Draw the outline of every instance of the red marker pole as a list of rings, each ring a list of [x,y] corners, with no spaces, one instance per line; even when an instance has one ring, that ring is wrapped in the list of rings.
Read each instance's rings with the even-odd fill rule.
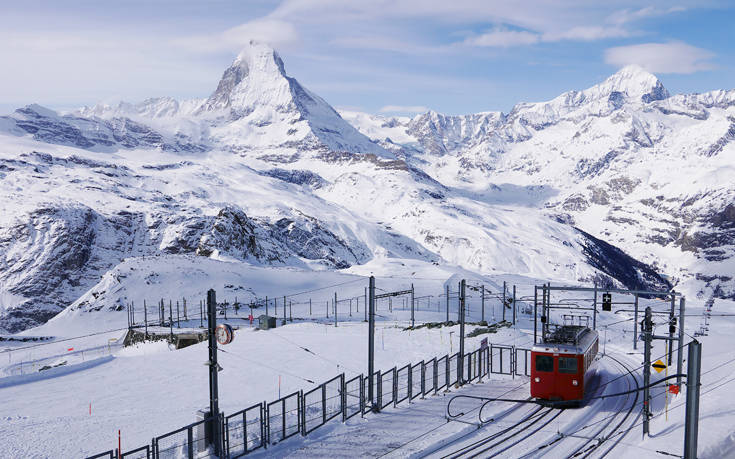
[[[121,432],[122,431],[118,430],[118,459],[121,459]]]

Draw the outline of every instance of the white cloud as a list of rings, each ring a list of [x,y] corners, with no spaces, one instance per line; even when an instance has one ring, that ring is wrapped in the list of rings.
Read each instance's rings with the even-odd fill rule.
[[[543,35],[542,40],[545,42],[555,42],[564,40],[577,41],[592,41],[610,38],[628,37],[631,33],[619,27],[589,26],[576,26],[560,32],[547,33]]]
[[[382,113],[423,113],[429,111],[429,108],[422,106],[409,106],[391,105],[387,105],[378,110]]]
[[[299,37],[295,27],[289,22],[281,20],[264,18],[250,21],[216,34],[202,35],[179,38],[172,40],[173,44],[182,46],[193,52],[239,51],[252,40],[262,42],[279,48],[297,41]]]
[[[652,73],[666,73],[689,74],[714,68],[711,60],[715,55],[710,51],[692,46],[682,42],[670,42],[668,43],[649,43],[609,48],[605,52],[605,63],[620,67],[631,64],[635,64]]]
[[[576,26],[561,31],[541,33],[523,30],[512,30],[500,27],[491,30],[483,34],[466,38],[462,44],[473,46],[486,47],[506,47],[533,45],[533,44],[566,41],[592,41],[610,38],[616,38],[629,36],[630,32],[618,27],[590,26]]]
[[[538,34],[526,31],[512,30],[501,28],[497,28],[486,33],[465,39],[464,44],[473,46],[490,47],[509,47],[535,44],[541,40]]]

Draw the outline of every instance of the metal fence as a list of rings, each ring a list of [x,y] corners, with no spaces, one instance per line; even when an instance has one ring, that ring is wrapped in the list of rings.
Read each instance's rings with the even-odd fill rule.
[[[226,450],[231,457],[238,457],[265,446],[264,415],[265,410],[264,403],[259,403],[248,408],[225,417],[225,434]]]
[[[120,456],[121,459],[151,459],[151,450],[150,445],[145,445],[136,449],[121,453]]]
[[[216,423],[219,423],[219,432],[224,432],[224,418],[221,414],[217,419],[212,417],[203,419],[163,435],[154,438],[152,442],[152,447],[153,457],[158,459],[165,458],[179,459],[184,458],[193,459],[207,453],[212,453],[214,434],[206,431]],[[218,449],[223,450],[225,445],[220,444]],[[221,435],[216,441],[222,442]]]
[[[223,457],[232,458],[243,456],[257,449],[266,448],[298,434],[307,436],[334,418],[340,417],[343,422],[359,414],[363,415],[371,411],[372,405],[368,395],[369,379],[361,374],[347,380],[343,373],[306,392],[298,391],[269,403],[262,402],[227,416],[204,419],[154,438],[150,444],[120,454],[120,458],[133,459],[186,458],[190,459],[214,456],[211,434],[206,433],[212,422],[217,422],[221,432],[219,449],[224,452]],[[459,353],[374,373],[375,408],[382,409],[449,389],[458,382]],[[530,376],[530,349],[491,344],[466,354],[462,360],[464,379],[463,383],[475,381],[492,374],[522,376]],[[117,459],[117,450],[111,450],[89,458]]]

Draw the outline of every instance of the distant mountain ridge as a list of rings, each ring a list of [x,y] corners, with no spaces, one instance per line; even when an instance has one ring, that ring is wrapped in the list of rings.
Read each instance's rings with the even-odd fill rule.
[[[732,296],[732,280],[725,274],[733,259],[732,186],[717,179],[717,168],[731,167],[735,93],[722,91],[693,96],[670,96],[657,77],[630,66],[585,91],[570,91],[548,102],[517,105],[510,113],[488,112],[454,117],[430,111],[409,119],[337,111],[285,73],[283,62],[272,48],[253,42],[234,60],[208,98],[179,101],[163,96],[135,104],[99,105],[63,115],[33,104],[0,118],[0,197],[7,206],[0,224],[0,327],[13,332],[42,323],[86,294],[107,273],[112,273],[126,259],[174,254],[307,269],[342,269],[378,258],[412,259],[427,263],[443,263],[486,274],[508,272],[561,282],[595,282],[608,285],[669,289],[670,284],[655,271],[673,276],[689,293],[715,289],[718,295]],[[125,299],[114,296],[115,274],[104,277],[108,308],[118,308]],[[693,185],[687,178],[686,167],[697,176]]]

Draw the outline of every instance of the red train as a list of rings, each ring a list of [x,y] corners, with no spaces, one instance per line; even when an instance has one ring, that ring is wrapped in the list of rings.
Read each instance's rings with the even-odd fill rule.
[[[557,401],[569,401],[576,405],[580,404],[584,397],[585,390],[593,373],[590,369],[598,352],[599,342],[598,333],[586,326],[565,325],[558,328],[552,333],[547,334],[544,340],[533,347],[531,353],[531,396],[540,400]]]

